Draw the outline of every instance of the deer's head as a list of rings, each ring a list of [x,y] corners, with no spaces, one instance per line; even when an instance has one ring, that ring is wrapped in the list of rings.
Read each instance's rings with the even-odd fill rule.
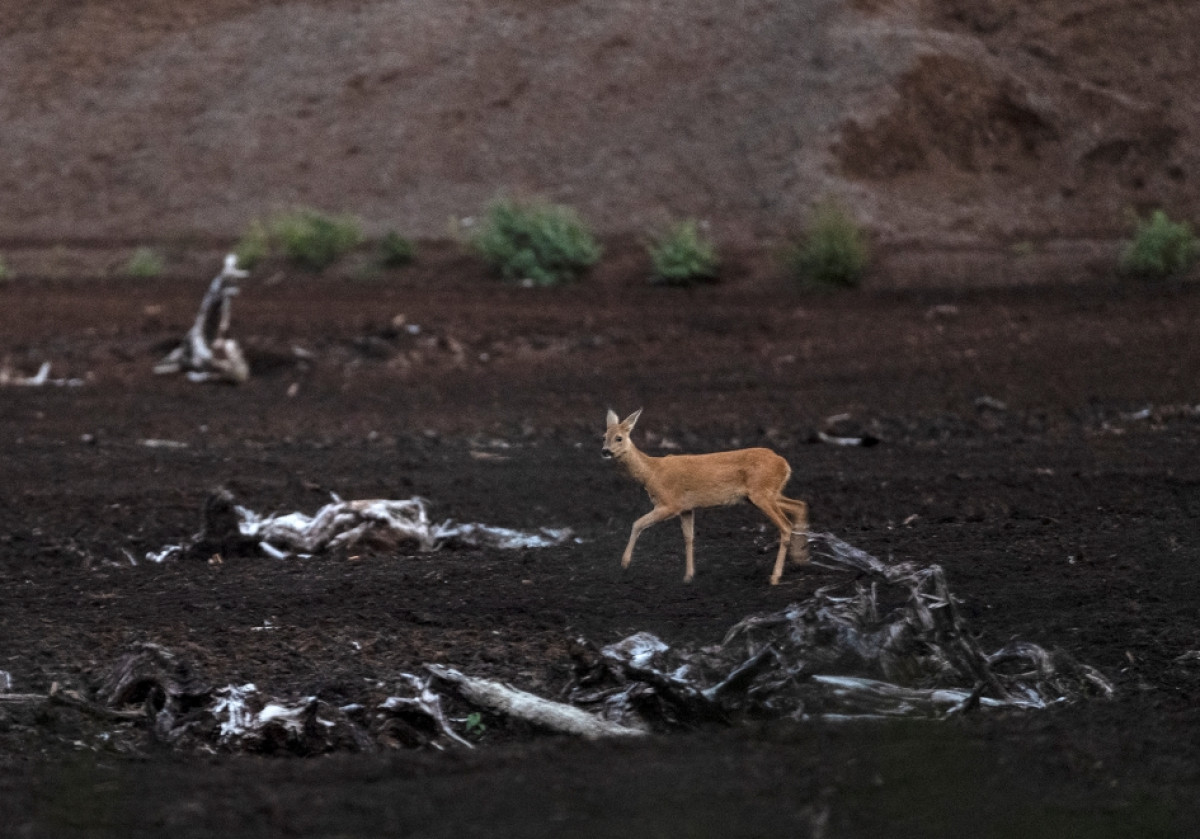
[[[620,460],[628,453],[632,446],[629,436],[639,417],[642,409],[637,410],[622,421],[619,420],[617,414],[610,409],[607,414],[607,425],[601,454],[605,458],[615,458]]]

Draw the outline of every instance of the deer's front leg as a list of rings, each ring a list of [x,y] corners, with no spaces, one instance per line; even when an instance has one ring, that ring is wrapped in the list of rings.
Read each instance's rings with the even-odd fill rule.
[[[634,546],[642,531],[654,524],[676,515],[679,512],[669,508],[656,506],[653,510],[636,520],[632,526],[630,538],[622,559],[622,568],[627,568],[631,563]]]
[[[685,544],[685,553],[686,561],[684,583],[690,583],[694,576],[694,510],[686,510],[680,514],[682,528]]]

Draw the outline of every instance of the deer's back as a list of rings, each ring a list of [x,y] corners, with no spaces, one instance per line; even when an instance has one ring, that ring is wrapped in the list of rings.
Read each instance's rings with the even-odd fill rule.
[[[646,485],[652,498],[673,501],[684,509],[731,504],[757,493],[775,493],[780,491],[790,476],[790,467],[783,457],[766,448],[745,449],[696,455],[671,455],[656,459],[656,479]]]

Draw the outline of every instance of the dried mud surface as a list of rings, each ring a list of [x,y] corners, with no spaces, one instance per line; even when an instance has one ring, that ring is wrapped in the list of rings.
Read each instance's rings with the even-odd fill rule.
[[[822,569],[787,569],[780,587],[767,586],[773,538],[749,507],[699,513],[696,581],[684,587],[679,528],[670,522],[646,532],[628,572],[618,566],[630,522],[648,507],[643,494],[598,456],[604,410],[645,408],[639,438],[649,453],[770,444],[793,463],[792,495],[810,500],[814,524],[880,556],[942,563],[985,650],[1016,637],[1067,650],[1114,680],[1117,698],[1039,712],[973,715],[940,723],[770,724],[613,744],[578,742],[492,721],[476,749],[299,757],[173,754],[125,727],[63,709],[0,711],[0,819],[10,836],[617,836],[952,836],[1187,836],[1197,822],[1199,797],[1200,629],[1195,597],[1200,580],[1200,468],[1197,464],[1200,293],[1187,285],[1130,288],[1096,279],[1067,286],[805,296],[753,275],[689,292],[647,287],[632,252],[617,252],[590,282],[543,292],[500,285],[451,252],[429,254],[414,268],[366,281],[284,274],[249,279],[235,305],[233,333],[247,347],[255,374],[245,387],[197,386],[149,372],[189,325],[204,279],[16,281],[0,284],[0,355],[11,369],[84,378],[83,386],[0,389],[0,663],[17,691],[90,690],[129,644],[148,640],[181,652],[214,684],[252,682],[275,695],[356,702],[372,684],[436,661],[552,696],[568,678],[567,642],[580,634],[603,644],[646,629],[673,643],[712,643],[744,615],[780,608],[835,580]],[[219,485],[256,511],[313,511],[334,493],[346,498],[426,496],[437,515],[514,527],[571,526],[582,542],[543,550],[320,557],[298,562],[228,555],[221,564],[129,562],[195,532],[206,495]],[[881,439],[873,448],[828,446],[811,440],[833,414]]]

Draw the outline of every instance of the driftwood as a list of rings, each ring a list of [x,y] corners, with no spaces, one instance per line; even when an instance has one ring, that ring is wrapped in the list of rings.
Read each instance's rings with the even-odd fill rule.
[[[249,272],[237,268],[237,255],[230,254],[225,257],[223,269],[212,281],[202,301],[194,323],[179,346],[153,368],[159,375],[184,373],[190,381],[242,383],[248,379],[250,371],[241,348],[236,341],[228,336],[233,297],[240,292],[236,281],[247,277]]]
[[[259,752],[286,752],[309,755],[347,749],[358,751],[371,750],[375,745],[367,732],[353,722],[344,710],[311,696],[289,701],[263,696],[253,683],[238,686],[230,685],[213,692],[213,702],[205,707],[194,731],[186,724],[180,727],[180,732],[207,737],[225,750]],[[215,738],[211,720],[216,720]]]
[[[600,649],[581,638],[571,645],[576,675],[563,693],[568,702],[554,701],[439,665],[426,665],[427,677],[399,674],[394,694],[336,707],[313,696],[285,699],[264,695],[253,683],[215,688],[173,651],[150,643],[133,646],[100,681],[93,698],[55,686],[48,695],[7,693],[12,683],[0,670],[0,706],[57,703],[108,722],[142,724],[161,742],[184,749],[321,754],[337,750],[365,751],[379,748],[468,746],[469,719],[450,720],[443,709],[446,699],[551,731],[594,739],[770,719],[837,721],[870,718],[920,717],[934,719],[990,709],[1039,709],[1092,696],[1112,696],[1113,688],[1100,672],[1060,652],[1016,640],[990,655],[982,652],[966,625],[940,567],[886,563],[827,534],[809,534],[813,563],[855,574],[845,586],[823,588],[807,600],[772,614],[750,616],[733,626],[719,644],[694,650],[675,649],[645,631]],[[211,516],[229,518],[227,505],[211,505]],[[1180,663],[1200,658],[1194,650],[1179,657]]]
[[[286,700],[265,695],[252,683],[215,688],[196,675],[192,667],[169,649],[153,644],[138,644],[120,658],[96,690],[97,702],[88,702],[74,693],[66,694],[84,710],[111,721],[144,720],[157,739],[174,747],[212,750],[317,754],[338,750],[368,751],[381,747],[472,747],[467,739],[455,731],[443,708],[444,697],[432,687],[442,682],[469,705],[529,723],[539,728],[590,738],[640,735],[644,730],[607,722],[571,705],[550,701],[489,680],[473,678],[451,669],[429,664],[426,678],[402,673],[397,681],[401,691],[369,705],[333,706],[312,696]]]
[[[1000,708],[1034,709],[1091,695],[1112,696],[1112,686],[1099,672],[1060,652],[1051,652],[1031,643],[1015,642],[988,656],[982,652],[967,627],[939,565],[888,564],[827,534],[813,534],[814,563],[863,575],[843,594],[828,588],[778,613],[748,617],[733,627],[718,646],[677,651],[646,632],[599,650],[584,640],[575,642],[576,678],[567,695],[575,704],[595,708],[608,719],[626,724],[650,724],[667,729],[710,722],[731,723],[742,719],[811,718],[834,719],[899,716],[941,717],[977,709]]]
[[[329,551],[367,549],[382,551],[415,550],[428,553],[449,545],[503,549],[538,548],[562,544],[572,538],[571,530],[544,528],[530,532],[475,523],[431,522],[426,501],[418,497],[404,500],[379,499],[344,501],[337,499],[310,516],[299,512],[265,517],[237,504],[232,494],[222,488],[206,500],[201,530],[187,542],[147,554],[147,559],[157,562],[180,557],[210,558],[215,554],[222,556],[261,553],[277,558],[312,555]]]
[[[432,675],[423,679],[405,673],[398,678],[399,692],[368,704],[335,706],[316,697],[280,698],[265,694],[252,683],[216,687],[197,675],[192,665],[172,650],[145,642],[131,647],[99,682],[93,702],[73,692],[58,692],[62,703],[112,722],[141,722],[157,740],[175,748],[206,751],[281,752],[309,755],[340,751],[371,751],[379,748],[466,746],[471,745],[455,732],[442,707],[442,697],[431,689]],[[55,701],[53,695],[37,699]]]
[[[47,360],[41,364],[37,373],[32,376],[25,376],[13,369],[7,360],[0,367],[0,387],[10,386],[38,387],[47,385],[56,386],[76,387],[84,384],[84,380],[77,378],[50,378],[51,363]]]
[[[472,744],[454,732],[442,708],[442,697],[431,689],[431,685],[435,677],[431,676],[423,680],[411,674],[402,674],[402,678],[413,692],[412,697],[391,696],[378,706],[379,710],[403,714],[416,714],[435,723],[439,732],[447,738],[460,745],[473,748]]]
[[[570,530],[542,528],[535,532],[526,532],[476,523],[434,522],[429,519],[426,500],[418,497],[404,500],[375,499],[347,501],[337,500],[323,507],[311,517],[300,513],[269,517],[262,517],[244,508],[238,507],[240,533],[286,552],[306,554],[365,546],[391,550],[406,545],[415,547],[422,552],[431,552],[450,544],[505,549],[532,548],[561,544],[570,537]]]
[[[545,699],[494,681],[467,676],[456,670],[436,665],[426,665],[427,670],[439,679],[448,683],[468,702],[498,714],[527,722],[542,729],[594,739],[645,735],[646,731],[643,727],[625,725],[605,720],[571,705]]]
[[[78,691],[62,688],[55,682],[47,694],[0,692],[0,705],[27,706],[54,705],[71,708],[98,719],[113,722],[125,722],[141,719],[142,713],[134,711],[120,711],[111,709],[84,698]]]

